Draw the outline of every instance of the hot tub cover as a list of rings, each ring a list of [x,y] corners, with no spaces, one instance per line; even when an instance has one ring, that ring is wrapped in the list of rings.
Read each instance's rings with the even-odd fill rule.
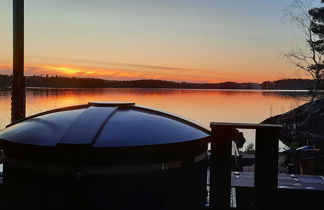
[[[163,112],[139,106],[135,106],[135,103],[117,103],[95,102],[90,102],[87,104],[57,109],[41,113],[24,119],[7,126],[8,127],[0,132],[0,139],[8,142],[31,145],[48,146],[52,147],[58,144],[90,145],[93,147],[126,147],[135,146],[156,145],[178,143],[207,138],[211,135],[208,130],[188,120]]]

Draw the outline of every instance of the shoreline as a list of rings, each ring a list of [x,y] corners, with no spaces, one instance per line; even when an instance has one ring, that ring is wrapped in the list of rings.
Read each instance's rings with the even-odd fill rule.
[[[235,89],[217,88],[213,89],[197,88],[173,88],[169,87],[159,88],[151,88],[131,87],[100,87],[96,88],[72,87],[26,87],[26,90],[90,90],[111,89],[129,89],[150,90],[196,90],[217,91],[232,91],[253,92],[290,92],[307,93],[311,93],[311,90],[299,89]],[[10,91],[12,87],[0,87],[0,91]],[[324,90],[319,90],[317,91],[324,94]]]

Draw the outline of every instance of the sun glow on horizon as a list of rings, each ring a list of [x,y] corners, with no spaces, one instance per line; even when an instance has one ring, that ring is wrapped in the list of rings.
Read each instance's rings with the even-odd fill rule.
[[[96,73],[93,71],[86,71],[79,69],[78,69],[74,67],[65,67],[57,66],[59,67],[53,66],[43,66],[44,69],[55,70],[60,72],[64,75],[92,75]]]
[[[296,76],[291,75],[283,77],[276,77],[264,74],[262,75],[248,75],[244,72],[240,74],[231,72],[220,71],[200,70],[189,69],[183,70],[173,71],[161,69],[156,69],[150,71],[146,69],[131,69],[88,66],[65,64],[34,64],[28,63],[25,68],[25,76],[38,75],[48,75],[52,76],[56,75],[60,76],[75,77],[97,78],[111,80],[131,80],[150,79],[171,81],[180,82],[206,83],[235,82],[245,83],[243,82],[262,83],[263,81],[274,80],[292,78],[296,78]],[[11,74],[13,68],[9,65],[0,65],[0,74]],[[298,77],[302,79],[307,77]]]

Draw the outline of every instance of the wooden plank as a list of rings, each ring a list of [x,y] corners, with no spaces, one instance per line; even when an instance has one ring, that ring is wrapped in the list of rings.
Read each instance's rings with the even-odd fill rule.
[[[263,124],[245,123],[239,123],[221,122],[211,122],[210,125],[211,128],[215,127],[222,126],[230,127],[240,129],[255,129],[264,127],[267,128],[282,128],[282,125],[274,124]]]

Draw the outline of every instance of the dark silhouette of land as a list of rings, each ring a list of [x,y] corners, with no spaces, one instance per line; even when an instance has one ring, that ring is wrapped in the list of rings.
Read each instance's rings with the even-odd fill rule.
[[[281,79],[283,80],[269,81],[265,81],[262,83],[261,84],[261,89],[277,89],[288,90],[286,89],[295,90],[309,90],[313,88],[315,82],[314,80],[304,79]]]
[[[187,89],[281,89],[306,90],[311,89],[314,83],[314,80],[302,79],[286,79],[274,81],[266,81],[260,84],[256,83],[242,83],[232,82],[210,83],[197,83],[179,82],[147,79],[137,80],[120,81],[114,80],[107,80],[95,78],[83,78],[73,77],[53,76],[26,76],[26,86],[29,87],[60,88],[164,88]],[[4,88],[7,87],[7,88],[11,87],[12,75],[4,75],[0,74],[0,87]]]

